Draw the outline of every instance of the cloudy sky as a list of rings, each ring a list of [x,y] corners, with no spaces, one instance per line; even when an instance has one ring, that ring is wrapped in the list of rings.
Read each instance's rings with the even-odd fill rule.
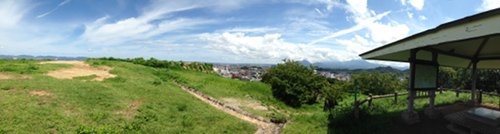
[[[9,55],[18,55],[25,54],[37,56],[42,55],[65,56],[109,57],[130,58],[141,57],[148,58],[152,57],[164,60],[236,63],[276,63],[285,58],[315,62],[360,60],[359,54],[377,47],[436,26],[440,24],[500,7],[500,0],[369,0],[207,0],[51,0],[0,0],[0,54]],[[384,64],[401,65],[396,63],[384,62]]]

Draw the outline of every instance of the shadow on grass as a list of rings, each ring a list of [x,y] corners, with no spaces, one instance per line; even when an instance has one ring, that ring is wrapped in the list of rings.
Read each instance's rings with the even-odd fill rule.
[[[407,109],[400,106],[391,105],[386,103],[373,103],[372,107],[368,107],[367,104],[360,106],[359,119],[355,119],[354,114],[354,108],[351,104],[334,108],[329,115],[328,134],[355,134],[359,133],[368,134],[376,134],[399,133],[422,134],[420,133],[435,134],[442,134],[453,133],[445,128],[448,125],[450,121],[445,120],[442,115],[435,119],[431,119],[423,114],[424,108],[429,106],[426,104],[419,106],[414,109],[419,113],[420,121],[419,123],[408,125],[401,119],[401,113]],[[454,102],[438,104],[436,107],[450,105],[457,103],[463,104],[463,101],[458,100]],[[393,109],[398,106],[397,110]]]

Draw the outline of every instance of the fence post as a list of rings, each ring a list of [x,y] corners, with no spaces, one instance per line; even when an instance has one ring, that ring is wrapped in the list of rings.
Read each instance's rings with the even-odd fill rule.
[[[459,97],[459,91],[460,90],[456,89],[456,97]]]
[[[369,93],[369,107],[371,107],[372,103],[372,93]]]
[[[354,113],[355,119],[359,119],[359,101],[356,100],[355,102],[355,106]]]
[[[395,93],[395,99],[394,104],[397,104],[397,98],[398,94],[396,90]]]
[[[443,88],[440,88],[439,90],[440,94],[442,94]]]

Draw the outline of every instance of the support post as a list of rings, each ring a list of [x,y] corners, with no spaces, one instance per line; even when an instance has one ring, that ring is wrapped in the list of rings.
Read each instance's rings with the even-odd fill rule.
[[[458,89],[454,90],[456,91],[456,97],[459,97],[459,90]]]
[[[415,68],[416,54],[417,50],[416,49],[412,49],[411,51],[410,49],[410,56],[409,60],[410,64],[410,77],[408,95],[408,107],[407,111],[403,111],[402,115],[401,116],[405,122],[409,125],[411,124],[418,123],[419,121],[419,116],[417,112],[415,111],[413,106],[414,104],[415,88],[414,90],[415,78],[414,80],[415,74]]]
[[[435,110],[434,103],[436,94],[435,96],[435,90],[429,90],[430,101],[429,105],[430,106],[426,108],[424,112],[429,118],[434,119],[438,117],[439,116],[439,112],[436,108]]]
[[[482,102],[482,95],[483,91],[481,90],[479,90],[478,97],[478,104],[481,104]]]
[[[472,78],[472,82],[471,95],[471,100],[469,102],[470,105],[475,106],[476,104],[476,87],[477,71],[477,60],[474,59],[472,62],[473,62]]]
[[[359,101],[356,100],[355,102],[355,106],[354,115],[356,119],[359,119]]]
[[[396,106],[397,102],[397,98],[398,94],[396,90],[395,92],[395,99],[394,103]]]
[[[369,93],[369,98],[370,98],[368,102],[369,103],[369,107],[371,107],[372,103],[372,99],[373,101],[372,97],[372,93]]]

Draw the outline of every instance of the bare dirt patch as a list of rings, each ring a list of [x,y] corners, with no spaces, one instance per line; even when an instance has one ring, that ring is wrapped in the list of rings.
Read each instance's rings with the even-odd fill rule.
[[[179,84],[183,90],[184,90],[201,100],[220,110],[225,112],[233,116],[246,121],[252,124],[258,125],[258,129],[255,134],[277,134],[281,133],[281,129],[283,128],[285,124],[275,124],[270,122],[266,122],[259,120],[256,119],[249,116],[244,115],[240,113],[230,109],[226,107],[224,107],[209,100],[204,97],[189,90],[184,86],[181,84]],[[230,106],[232,107],[230,104],[225,104]]]
[[[30,93],[29,94],[33,96],[49,96],[52,94],[50,92],[42,90],[32,90],[28,92]]]
[[[268,109],[260,104],[254,101],[247,100],[243,100],[234,98],[222,98],[221,100],[227,104],[233,107],[241,107],[239,106],[249,107],[255,110],[268,111]]]
[[[6,74],[0,73],[0,79],[30,79],[33,77],[29,75],[16,75]]]
[[[133,101],[128,103],[127,106],[127,107],[131,109],[126,110],[128,109],[123,109],[116,111],[115,110],[115,114],[122,114],[126,116],[126,117],[130,117],[130,118],[135,116],[136,114],[137,109],[143,104],[147,103],[146,102],[142,100],[135,100]]]
[[[99,76],[91,80],[94,80],[101,81],[107,78],[112,78],[117,76],[118,75],[108,73],[110,70],[114,69],[114,68],[106,66],[102,66],[96,67],[91,66],[82,61],[49,61],[45,62],[41,62],[40,64],[71,64],[74,66],[70,68],[66,68],[53,71],[49,71],[46,75],[47,75],[60,79],[73,79],[73,77],[86,76],[92,75],[96,75]]]

